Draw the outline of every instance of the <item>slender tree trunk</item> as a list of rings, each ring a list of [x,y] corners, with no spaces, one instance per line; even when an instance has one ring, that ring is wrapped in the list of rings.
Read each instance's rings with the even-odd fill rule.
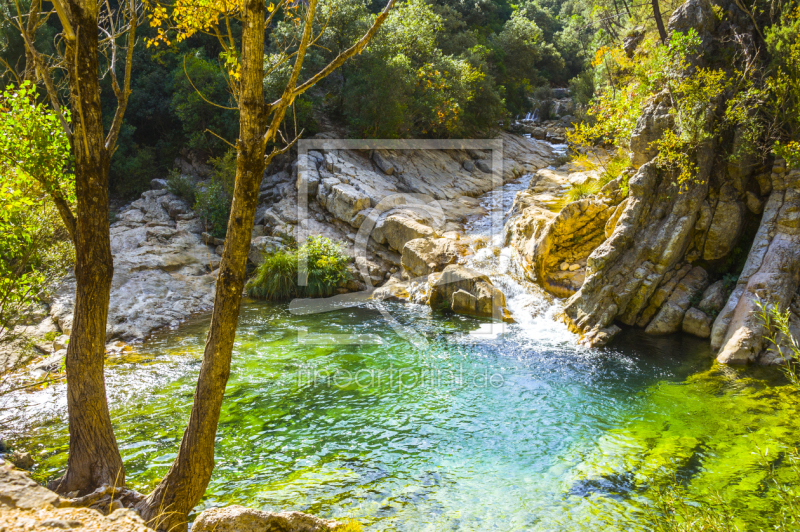
[[[73,0],[66,4],[74,38],[66,38],[66,57],[69,73],[72,124],[74,128],[72,140],[75,163],[77,210],[75,233],[76,262],[75,271],[77,284],[72,332],[67,350],[66,363],[70,443],[66,475],[50,484],[59,493],[77,492],[81,496],[103,485],[124,485],[125,477],[109,414],[104,381],[104,365],[106,324],[113,269],[109,231],[108,173],[110,160],[105,138],[101,111],[98,56],[98,9],[96,0]]]
[[[188,514],[200,500],[208,485],[214,466],[214,445],[222,401],[229,376],[233,345],[239,316],[241,297],[246,278],[246,264],[260,185],[265,166],[263,71],[265,8],[263,0],[246,0],[243,11],[242,60],[242,73],[239,93],[240,131],[237,147],[236,181],[225,246],[219,270],[213,313],[189,421],[177,456],[165,478],[137,509],[150,526],[159,530],[185,530]]]
[[[30,5],[29,14],[27,22],[27,32],[31,39],[35,41],[35,31],[38,24],[40,7],[40,0],[32,0]],[[32,51],[26,47],[25,51],[26,63],[25,67],[24,78],[32,82],[36,82],[36,66]]]
[[[668,38],[663,22],[660,10],[659,4],[659,0],[652,0],[652,7],[655,20],[659,33],[662,44],[666,44]]]

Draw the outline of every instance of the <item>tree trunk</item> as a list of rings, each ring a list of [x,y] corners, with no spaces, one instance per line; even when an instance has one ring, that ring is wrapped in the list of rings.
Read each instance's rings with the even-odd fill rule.
[[[661,14],[658,0],[652,0],[652,7],[655,20],[659,33],[662,44],[666,44],[668,38],[663,22]]]
[[[103,485],[125,485],[124,469],[111,424],[105,389],[104,365],[106,325],[113,269],[109,231],[108,175],[110,159],[106,146],[102,119],[98,73],[98,9],[95,0],[74,0],[66,4],[75,38],[66,40],[66,56],[69,73],[72,123],[75,131],[72,140],[75,163],[77,210],[75,233],[76,264],[75,271],[77,284],[73,326],[66,358],[67,390],[70,442],[67,470],[63,477],[51,483],[51,487],[62,494],[77,491],[81,496]]]
[[[242,75],[239,96],[240,120],[235,187],[225,246],[219,270],[213,313],[189,421],[181,443],[178,455],[166,476],[156,488],[137,508],[149,526],[161,530],[185,530],[188,514],[200,500],[210,480],[214,465],[214,445],[222,401],[229,376],[233,346],[246,274],[246,264],[260,185],[265,167],[263,68],[265,10],[264,1],[247,0],[243,11]]]

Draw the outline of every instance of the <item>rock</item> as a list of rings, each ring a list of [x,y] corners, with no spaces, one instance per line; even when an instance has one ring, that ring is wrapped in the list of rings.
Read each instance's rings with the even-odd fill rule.
[[[568,204],[553,218],[546,224],[532,245],[526,245],[522,257],[523,261],[532,271],[532,280],[540,282],[547,291],[558,297],[569,297],[578,290],[585,278],[580,266],[605,239],[605,225],[612,211],[604,202],[593,199],[585,199]]]
[[[442,308],[447,308],[461,314],[512,321],[511,315],[505,307],[506,303],[505,297],[501,291],[494,287],[488,277],[474,270],[458,265],[448,265],[433,283],[430,301],[430,306],[435,309]]]
[[[492,171],[491,166],[485,161],[480,159],[475,161],[475,167],[482,172],[488,174],[492,173]]]
[[[299,193],[305,192],[309,197],[313,197],[317,195],[321,177],[316,164],[312,158],[308,158],[306,163],[303,167],[298,161],[298,168],[302,168],[303,171],[298,170],[297,189]]]
[[[561,99],[570,98],[570,90],[567,88],[554,88],[552,89],[553,97],[557,99]]]
[[[191,315],[211,308],[213,304],[215,279],[209,273],[217,268],[220,260],[206,245],[194,221],[173,221],[166,209],[178,198],[162,190],[145,192],[140,199],[131,204],[131,209],[142,214],[140,222],[118,221],[110,226],[111,249],[114,260],[114,267],[106,331],[107,340],[141,340],[159,327],[174,327]],[[70,274],[55,288],[49,311],[53,319],[66,334],[72,327],[75,284],[74,274]],[[215,242],[206,235],[206,241]]]
[[[475,166],[474,162],[470,160],[465,160],[463,164],[462,165],[464,169],[468,172],[472,172],[474,170]]]
[[[220,508],[212,508],[205,510],[199,514],[192,527],[192,532],[331,532],[343,524],[335,521],[325,520],[306,514],[298,512],[288,512],[274,513],[247,508],[236,505]]]
[[[204,231],[201,235],[202,241],[207,245],[215,247],[219,246],[223,246],[226,240],[219,238],[215,237],[210,234]]]
[[[150,183],[151,189],[156,190],[164,190],[168,189],[168,184],[166,180],[165,179],[155,178],[156,179],[152,179]]]
[[[651,144],[661,138],[664,132],[674,126],[674,117],[670,112],[669,97],[665,93],[660,95],[645,107],[642,114],[638,119],[630,138],[629,146],[632,153],[631,165],[638,168],[649,161],[657,155],[657,149]]]
[[[378,222],[372,233],[372,238],[380,244],[388,244],[390,248],[401,252],[406,244],[411,240],[435,236],[435,231],[430,227],[421,223],[421,217],[417,216],[411,212],[404,211],[397,213],[391,214]]]
[[[744,226],[745,205],[738,201],[720,201],[717,205],[707,234],[703,251],[703,260],[715,260],[725,257],[734,248]]]
[[[709,338],[711,331],[711,327],[713,320],[702,311],[696,308],[692,307],[686,313],[683,319],[682,326],[682,330],[687,333],[703,338]]]
[[[617,335],[622,331],[621,328],[616,325],[612,325],[606,328],[601,328],[593,329],[582,335],[578,343],[587,347],[601,347],[606,345]]]
[[[11,465],[0,460],[0,507],[15,508],[26,510],[43,508],[49,505],[55,507],[60,506],[61,500],[58,495],[35,482],[29,477],[28,473],[16,470]]]
[[[708,285],[707,273],[702,267],[694,267],[676,284],[667,301],[663,304],[645,330],[647,334],[661,335],[673,333],[679,330],[684,319],[684,315],[691,304],[692,300],[703,292]]]
[[[34,460],[29,452],[24,452],[19,450],[15,450],[7,459],[17,467],[21,469],[30,470],[34,465]]]
[[[266,256],[285,248],[283,242],[280,238],[268,236],[259,236],[261,237],[252,238],[250,249],[248,256],[248,260],[256,266],[262,264],[264,261]]]
[[[736,286],[714,322],[711,333],[712,348],[718,350],[717,361],[729,364],[744,364],[758,360],[768,347],[764,325],[758,317],[756,302],[776,306],[781,309],[788,307],[800,284],[800,170],[789,174],[772,172],[773,189],[765,206],[760,225]],[[771,358],[765,358],[764,362],[770,363]]]
[[[709,286],[703,293],[701,300],[698,305],[698,308],[703,312],[715,316],[722,309],[725,304],[727,295],[723,281],[717,281]]]
[[[749,191],[746,191],[746,205],[749,211],[754,214],[758,215],[762,214],[764,207],[763,203],[756,195]]]
[[[260,224],[256,224],[253,228],[251,235],[251,239],[254,238],[263,237],[261,236],[266,236],[266,233],[264,225]]]
[[[633,30],[624,38],[623,43],[623,49],[628,57],[633,57],[633,54],[638,46],[643,40],[645,35],[643,31],[637,30]]]
[[[671,16],[668,23],[668,28],[669,32],[680,32],[686,34],[689,30],[694,29],[701,37],[701,38],[712,33],[716,26],[717,18],[709,0],[687,0],[676,9]]]
[[[387,175],[391,175],[395,173],[395,168],[392,162],[386,157],[385,153],[381,153],[383,150],[375,150],[373,153],[372,158],[376,165],[381,171]]]
[[[581,334],[608,327],[616,321],[629,325],[647,325],[664,303],[654,301],[662,285],[671,281],[675,275],[676,269],[691,246],[695,235],[695,222],[708,191],[709,174],[715,167],[714,153],[709,144],[698,149],[698,180],[679,194],[670,194],[672,179],[651,163],[643,165],[629,180],[629,194],[612,234],[593,251],[587,259],[584,284],[566,303],[564,309],[565,321],[572,331]],[[670,329],[681,326],[682,311],[672,313],[680,316],[676,324],[674,315],[670,320]],[[672,291],[667,291],[662,298],[665,302]]]
[[[66,356],[67,350],[65,348],[55,352],[54,354],[46,358],[42,361],[34,365],[31,369],[35,373],[42,376],[45,374],[55,372],[60,368],[62,362]]]
[[[375,289],[369,298],[382,301],[409,301],[410,299],[409,292],[410,286],[408,282],[390,282],[385,285]]]
[[[369,197],[352,186],[347,184],[340,183],[333,186],[326,202],[327,209],[337,218],[351,225],[359,211],[369,208],[371,204]]]
[[[409,241],[403,246],[401,264],[406,271],[414,277],[426,276],[431,273],[441,271],[447,266],[454,263],[467,252],[468,247],[454,240],[443,238],[422,238]]]
[[[69,341],[69,336],[62,334],[53,340],[53,351],[59,351],[67,348]]]
[[[539,127],[538,128],[534,128],[531,133],[531,136],[536,139],[542,140],[546,139],[547,135],[547,131],[543,128]]]

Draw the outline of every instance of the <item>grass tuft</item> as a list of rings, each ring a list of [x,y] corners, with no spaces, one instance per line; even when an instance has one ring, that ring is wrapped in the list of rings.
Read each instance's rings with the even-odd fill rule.
[[[246,286],[246,291],[249,296],[260,299],[279,301],[284,301],[296,297],[328,297],[334,294],[336,289],[351,277],[347,265],[349,258],[344,252],[339,244],[326,237],[313,237],[296,251],[279,251],[266,257],[264,263],[258,266]],[[298,285],[298,277],[305,272],[307,277],[306,287]]]

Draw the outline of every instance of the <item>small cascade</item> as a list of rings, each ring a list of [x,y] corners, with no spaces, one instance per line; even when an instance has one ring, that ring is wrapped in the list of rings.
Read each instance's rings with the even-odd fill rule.
[[[514,258],[512,249],[504,246],[504,228],[517,193],[528,188],[532,175],[527,173],[519,178],[487,193],[479,198],[486,214],[468,221],[465,225],[465,238],[471,242],[474,254],[468,257],[465,266],[485,274],[505,294],[507,306],[516,323],[509,326],[507,331],[520,339],[532,341],[539,345],[556,345],[575,342],[575,338],[564,325],[554,319],[561,310],[561,303],[538,286],[528,280]],[[566,153],[568,145],[553,145],[555,156]]]

